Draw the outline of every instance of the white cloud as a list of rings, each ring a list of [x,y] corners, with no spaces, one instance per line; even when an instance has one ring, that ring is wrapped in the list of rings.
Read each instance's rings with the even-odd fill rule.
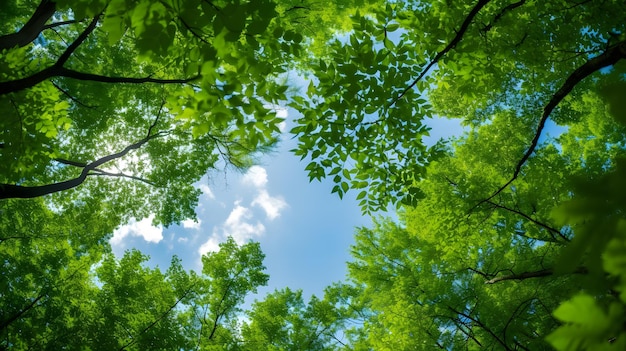
[[[186,237],[179,237],[177,240],[177,241],[182,243],[187,242],[190,240]]]
[[[182,225],[184,228],[193,229],[200,229],[202,221],[198,219],[197,221],[196,221],[192,219],[187,219],[183,221],[182,220]]]
[[[158,243],[163,239],[163,228],[161,225],[157,226],[152,226],[152,222],[155,216],[153,214],[146,218],[145,218],[138,222],[135,220],[131,220],[129,224],[120,227],[114,231],[113,236],[110,240],[111,245],[118,246],[123,245],[122,240],[128,236],[132,236],[143,237],[143,239],[149,242]]]
[[[263,224],[258,221],[256,224],[252,224],[246,221],[252,218],[252,212],[247,208],[236,203],[235,207],[230,213],[223,226],[225,237],[232,236],[235,241],[240,245],[253,238],[253,237],[260,236],[265,232],[265,228]]]
[[[288,110],[285,108],[284,108],[281,107],[276,109],[276,116],[280,118],[287,118],[288,116]]]
[[[215,196],[211,189],[205,184],[201,184],[200,183],[199,188],[202,192],[205,195],[210,199],[215,199]]]
[[[215,237],[213,236],[208,239],[205,243],[201,245],[198,251],[201,257],[202,256],[209,252],[215,252],[219,251],[219,240]]]
[[[215,228],[211,236],[200,247],[198,251],[201,256],[209,252],[215,252],[219,250],[219,243],[225,241],[227,237],[231,236],[237,244],[242,245],[255,237],[262,236],[265,232],[265,227],[261,222],[251,223],[250,221],[253,217],[252,211],[248,208],[242,206],[236,201],[235,206],[227,218],[222,226]]]
[[[267,190],[261,189],[255,199],[253,200],[252,205],[254,206],[256,205],[261,207],[265,212],[268,218],[272,220],[280,216],[280,212],[283,208],[287,207],[287,204],[282,197],[274,197],[270,196]]]
[[[272,220],[280,216],[280,211],[288,205],[282,197],[274,197],[270,195],[266,188],[268,181],[267,171],[262,167],[253,165],[243,177],[242,182],[245,184],[254,185],[257,189],[257,193],[251,204],[253,206],[259,206],[264,210],[268,218]]]
[[[254,165],[256,166],[249,167],[251,168],[243,175],[242,181],[243,183],[252,185],[258,188],[264,188],[268,181],[267,174],[266,170],[262,167]]]
[[[280,118],[286,119],[288,116],[288,110],[285,108],[277,108],[276,111],[276,116]],[[287,127],[287,123],[284,121],[283,121],[278,124],[278,127],[281,132],[281,133],[285,133]]]
[[[278,127],[281,133],[285,133],[287,129],[287,123],[284,121],[283,121],[278,124]]]

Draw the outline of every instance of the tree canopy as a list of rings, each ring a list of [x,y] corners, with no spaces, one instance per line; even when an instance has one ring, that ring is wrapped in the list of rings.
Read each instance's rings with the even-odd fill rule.
[[[0,279],[0,346],[7,349],[172,350],[480,350],[626,350],[626,187],[622,184],[626,176],[626,3],[615,0],[501,1],[247,0],[11,0],[0,4],[0,245],[3,273]],[[305,159],[310,180],[331,178],[340,197],[353,190],[365,215],[396,209],[399,221],[378,217],[371,228],[357,228],[347,280],[327,287],[324,296],[304,300],[302,292],[285,286],[244,308],[244,298],[268,282],[259,243],[238,244],[231,238],[203,258],[201,272],[187,271],[175,256],[166,272],[146,264],[147,256],[133,249],[115,258],[107,241],[117,226],[154,215],[155,224],[170,225],[195,216],[200,178],[221,167],[247,168],[283,134],[276,108],[287,105],[300,112],[290,133],[299,140],[294,154]],[[429,119],[456,118],[464,127],[463,135],[428,145]],[[305,76],[308,86],[290,88],[289,71]]]

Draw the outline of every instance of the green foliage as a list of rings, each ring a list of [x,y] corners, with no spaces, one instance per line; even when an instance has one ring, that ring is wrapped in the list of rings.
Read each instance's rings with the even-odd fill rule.
[[[256,155],[275,143],[282,120],[276,117],[272,107],[285,99],[286,88],[275,78],[284,73],[291,62],[284,53],[297,56],[303,37],[285,28],[272,1],[110,1],[65,0],[56,2],[26,3],[10,1],[17,9],[15,21],[23,26],[19,32],[10,34],[18,25],[7,27],[0,37],[0,47],[8,46],[0,55],[0,108],[5,117],[1,123],[4,132],[0,144],[2,197],[30,197],[48,194],[49,185],[59,185],[52,192],[67,192],[51,198],[57,207],[75,201],[100,201],[101,196],[117,205],[115,210],[124,220],[147,217],[152,212],[157,223],[168,224],[195,217],[194,209],[199,193],[192,186],[221,160],[238,168],[248,167]],[[64,181],[79,179],[80,190],[74,192]],[[123,155],[111,157],[128,146],[132,148]],[[37,34],[32,38],[28,42],[27,33]],[[58,25],[46,26],[49,19]],[[85,167],[93,162],[97,167]]]
[[[599,306],[592,296],[582,294],[573,297],[558,307],[554,312],[554,316],[565,324],[546,337],[556,350],[622,350],[626,345],[625,333],[619,329],[625,322],[623,305],[614,302],[609,306],[608,314]]]
[[[3,274],[0,280],[0,346],[13,349],[58,349],[79,344],[86,349],[319,350],[429,350],[433,349],[616,350],[626,349],[626,224],[625,220],[626,136],[624,63],[626,49],[623,1],[393,1],[104,0],[10,1],[0,4],[0,214],[0,246]],[[348,283],[327,287],[324,298],[305,301],[300,291],[279,289],[243,312],[244,299],[268,281],[259,244],[238,245],[231,239],[203,258],[202,273],[186,272],[175,257],[166,273],[146,265],[147,257],[136,250],[114,258],[106,241],[118,224],[155,214],[155,222],[167,225],[194,217],[199,191],[192,185],[220,162],[244,169],[278,140],[280,122],[272,108],[285,103],[301,112],[292,131],[299,139],[294,153],[305,160],[310,180],[330,177],[340,198],[353,189],[364,213],[373,213],[392,205],[402,207],[399,222],[382,219],[356,233]],[[427,117],[461,118],[467,132],[450,142],[424,145]],[[291,94],[280,80],[289,69],[296,69],[308,79],[307,91]]]

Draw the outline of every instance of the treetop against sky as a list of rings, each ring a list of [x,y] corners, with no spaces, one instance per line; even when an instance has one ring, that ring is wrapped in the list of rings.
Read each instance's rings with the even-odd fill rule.
[[[3,274],[0,280],[0,346],[9,349],[62,349],[83,345],[86,349],[241,350],[403,350],[407,349],[626,350],[626,236],[624,195],[626,3],[616,0],[504,1],[254,0],[11,0],[0,3],[0,232]],[[296,252],[280,261],[269,253],[290,251],[287,242],[310,242],[319,256],[338,255],[329,238],[349,235],[337,222],[342,204],[357,227],[350,249],[347,276],[338,283],[324,282],[318,298],[291,286],[273,286],[269,271],[298,259]],[[305,222],[303,218],[322,213],[314,195],[285,186],[295,177],[323,181],[323,189],[345,201],[319,199],[336,215]],[[441,117],[460,121],[462,134],[433,143],[425,141]],[[211,180],[232,169],[244,174],[234,198],[217,191]],[[252,303],[245,300],[269,282],[272,288]],[[286,150],[303,161],[295,171],[285,159]],[[377,217],[370,226],[362,218],[386,212],[398,220]],[[181,249],[155,249],[157,244],[182,244]],[[148,254],[159,256],[158,266],[148,264]],[[264,156],[278,152],[276,167]],[[147,243],[132,241],[138,230]]]

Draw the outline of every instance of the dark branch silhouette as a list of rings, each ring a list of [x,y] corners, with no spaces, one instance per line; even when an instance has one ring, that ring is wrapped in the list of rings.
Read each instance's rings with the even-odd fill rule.
[[[157,123],[159,116],[157,117],[149,129],[148,135],[142,139],[128,146],[121,151],[110,155],[105,156],[87,164],[63,159],[56,159],[57,162],[77,167],[83,168],[79,176],[69,180],[51,184],[36,186],[26,186],[10,184],[0,184],[0,199],[13,198],[32,198],[42,196],[71,189],[80,185],[86,180],[88,176],[99,175],[107,175],[130,178],[146,182],[151,185],[152,183],[144,179],[119,173],[120,174],[105,172],[97,168],[109,162],[124,156],[133,150],[138,149],[153,139],[167,135],[169,133],[163,131],[151,134],[153,128]]]
[[[464,317],[467,318],[473,322],[481,328],[487,332],[499,343],[503,346],[505,350],[509,351],[511,350],[506,343],[502,340],[490,329],[479,320],[466,313],[459,311],[449,306],[448,305],[448,309],[449,309],[456,314]]]
[[[496,15],[493,20],[482,29],[483,33],[488,31],[499,21],[506,12],[513,10],[518,7],[522,5],[527,1],[525,0],[521,0],[519,1],[511,4],[505,7],[497,14]]]
[[[522,212],[494,202],[490,200],[486,202],[488,203],[496,208],[502,209],[516,214],[545,229],[550,232],[553,239],[556,239],[554,235],[557,235],[563,239],[564,241],[568,242],[571,240],[560,231],[542,222],[537,220]],[[561,243],[560,241],[554,240],[549,240],[538,238],[531,238],[536,240],[547,241],[557,243]]]
[[[17,32],[2,36],[0,36],[0,51],[17,47],[22,47],[27,45],[36,39],[42,31],[51,27],[45,23],[52,17],[56,10],[56,5],[54,1],[50,0],[42,0],[31,17],[23,27]]]
[[[37,304],[42,298],[46,296],[46,294],[45,293],[41,293],[29,303],[10,317],[4,321],[0,322],[0,330],[2,330],[6,328],[12,323],[20,318],[26,313],[32,309],[37,306]]]
[[[592,58],[587,61],[581,66],[572,72],[560,88],[551,98],[545,106],[536,131],[529,147],[517,164],[511,178],[491,195],[487,198],[482,200],[472,207],[469,212],[471,212],[480,205],[488,202],[499,194],[518,178],[521,169],[535,151],[542,132],[549,117],[553,111],[558,105],[574,88],[579,83],[585,78],[601,69],[615,64],[620,60],[626,58],[626,40],[609,47],[603,54]]]
[[[450,51],[460,42],[474,18],[483,7],[488,4],[491,0],[480,0],[472,9],[466,17],[459,30],[457,31],[455,36],[444,49],[437,53],[435,57],[430,62],[422,71],[416,79],[408,86],[390,103],[388,107],[392,106],[404,96],[410,90],[415,87],[418,82],[425,76],[432,67],[436,64]]]
[[[493,278],[485,282],[485,284],[494,284],[498,282],[510,280],[523,280],[527,279],[544,277],[554,275],[553,269],[544,269],[536,271],[526,272],[521,273],[517,274],[512,274]],[[587,274],[589,270],[585,267],[578,267],[572,274]]]
[[[178,79],[161,79],[150,77],[112,77],[77,71],[64,67],[65,64],[76,50],[87,38],[95,29],[99,20],[99,15],[91,20],[91,22],[72,44],[70,44],[53,65],[42,70],[30,76],[6,82],[0,82],[0,96],[30,88],[48,79],[55,77],[61,77],[79,80],[107,83],[123,83],[134,84],[149,83],[172,84],[179,84],[191,82],[199,78],[199,75],[188,78]]]
[[[188,295],[192,288],[190,286],[176,301],[157,318],[148,325],[132,338],[132,340],[127,343],[120,348],[119,351],[123,351],[137,342],[138,338],[137,337],[145,333],[157,324],[169,314],[182,300],[184,298]]]

